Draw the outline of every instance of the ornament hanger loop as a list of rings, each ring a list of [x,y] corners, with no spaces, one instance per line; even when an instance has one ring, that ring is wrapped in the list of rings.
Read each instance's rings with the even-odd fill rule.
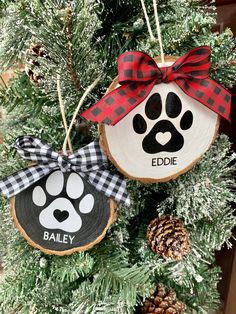
[[[160,48],[161,58],[161,63],[164,64],[165,64],[164,52],[163,48],[163,44],[162,40],[160,24],[157,9],[157,4],[156,0],[153,0],[153,5],[155,18],[157,33]],[[152,31],[150,22],[148,16],[144,0],[141,0],[141,2],[144,14],[146,20],[147,26],[151,40],[155,41],[155,38]]]
[[[67,151],[66,150],[66,147],[67,143],[70,138],[70,133],[72,129],[74,122],[83,103],[88,94],[92,91],[99,81],[100,79],[100,77],[98,77],[85,91],[81,98],[77,107],[75,111],[70,124],[68,130],[66,130],[66,136],[63,145],[63,152]]]
[[[58,73],[57,78],[57,88],[58,96],[60,107],[61,114],[63,122],[66,135],[65,138],[63,145],[62,151],[64,155],[67,155],[67,144],[69,149],[70,153],[73,153],[73,150],[71,142],[70,135],[74,122],[82,105],[84,101],[87,96],[97,84],[100,79],[100,77],[97,78],[86,90],[82,96],[76,109],[73,115],[73,118],[68,128],[68,125],[66,119],[64,102],[62,97],[60,81],[60,76]]]
[[[62,96],[61,90],[61,86],[60,82],[61,82],[59,73],[58,75],[57,73],[57,89],[59,102],[61,114],[64,126],[64,128],[67,135],[68,129],[68,125],[66,120],[65,109],[64,102]],[[70,137],[69,136],[67,141],[69,150],[72,154],[72,146]],[[63,154],[66,154],[67,148],[66,150],[66,146],[64,150],[63,148]]]

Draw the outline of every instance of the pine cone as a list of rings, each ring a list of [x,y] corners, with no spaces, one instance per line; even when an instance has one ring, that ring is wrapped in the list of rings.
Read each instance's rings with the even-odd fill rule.
[[[146,314],[144,313],[151,314],[153,313],[158,314],[180,314],[184,311],[185,307],[184,303],[176,299],[176,295],[173,289],[167,289],[164,285],[160,284],[159,283],[153,297],[148,298],[145,300],[143,305],[138,308],[136,314]]]
[[[176,218],[169,216],[165,216],[152,220],[148,227],[147,232],[147,239],[151,248],[153,252],[159,254],[165,259],[172,258],[170,259],[180,260],[190,251],[190,247],[189,243],[188,234],[184,226],[183,222]]]
[[[27,67],[26,66],[25,72],[26,70],[26,73],[31,81],[34,83],[39,84],[43,78],[43,76],[42,76],[36,72],[31,69]]]
[[[30,46],[31,47],[27,49],[26,54],[26,55],[31,56],[29,55],[39,57],[49,58],[49,57],[44,47],[40,44],[33,44]]]
[[[41,82],[42,81],[44,77],[43,76],[40,72],[41,71],[40,66],[40,58],[45,58],[50,59],[45,49],[42,45],[38,44],[32,44],[26,51],[26,62],[25,69],[26,73],[32,82],[37,84]]]

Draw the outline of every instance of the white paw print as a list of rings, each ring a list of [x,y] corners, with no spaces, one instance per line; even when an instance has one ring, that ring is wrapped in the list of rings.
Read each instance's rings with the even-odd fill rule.
[[[50,174],[46,181],[45,188],[48,194],[56,198],[46,207],[42,210],[39,216],[40,224],[44,227],[48,229],[60,229],[67,232],[75,232],[79,231],[82,226],[82,220],[77,211],[79,211],[84,214],[88,214],[93,210],[94,204],[94,198],[92,194],[87,194],[80,200],[79,205],[76,212],[76,210],[74,206],[70,200],[75,200],[81,197],[84,191],[84,186],[83,181],[80,176],[76,173],[71,173],[68,178],[66,184],[66,193],[69,198],[61,197],[60,195],[63,190],[65,183],[64,174],[59,170]],[[47,197],[45,192],[43,188],[39,185],[34,188],[32,195],[33,203],[39,207],[43,207],[47,202]]]

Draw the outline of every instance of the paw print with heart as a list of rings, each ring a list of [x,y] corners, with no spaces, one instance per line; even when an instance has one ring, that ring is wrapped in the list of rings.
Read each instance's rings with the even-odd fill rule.
[[[60,170],[55,170],[25,190],[15,196],[14,203],[14,210],[13,214],[17,226],[28,242],[46,253],[53,254],[62,255],[84,250],[89,248],[100,241],[105,235],[107,229],[115,219],[115,208],[110,199],[98,191],[81,176],[75,172],[63,172]]]
[[[80,214],[88,214],[94,209],[94,196],[90,193],[84,195],[84,184],[82,178],[76,173],[71,173],[67,179],[66,183],[64,185],[64,176],[62,172],[58,170],[51,174],[46,181],[45,190],[39,185],[34,188],[32,196],[33,202],[35,205],[44,209],[40,212],[39,221],[42,226],[48,229],[60,229],[67,232],[78,232],[82,226],[82,220]],[[55,197],[53,201],[49,203],[49,205],[45,207],[48,195]],[[72,202],[75,201],[79,200],[79,209],[77,212]],[[66,194],[61,195],[64,186]]]
[[[201,157],[206,151],[214,140],[216,136],[218,128],[218,115],[182,91],[175,82],[156,84],[147,97],[114,126],[106,125],[101,125],[100,130],[103,147],[110,159],[120,171],[130,178],[139,180],[145,182],[152,182],[167,181],[174,178],[190,169]]]
[[[146,134],[142,142],[142,146],[144,151],[149,154],[154,154],[162,152],[177,152],[184,146],[184,131],[189,129],[193,123],[193,114],[189,109],[182,114],[180,121],[175,122],[175,119],[181,115],[182,111],[182,103],[178,95],[172,92],[169,92],[166,99],[165,107],[163,106],[161,97],[159,93],[154,93],[149,97],[145,106],[145,117],[140,114],[136,114],[133,119],[133,125],[134,131],[138,134]],[[153,127],[149,121],[149,126],[150,130],[148,130],[148,125],[146,120],[148,120],[154,123]]]

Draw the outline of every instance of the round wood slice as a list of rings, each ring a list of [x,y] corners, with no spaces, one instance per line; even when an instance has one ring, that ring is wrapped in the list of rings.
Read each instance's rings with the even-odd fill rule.
[[[13,198],[11,198],[10,205],[11,212],[15,223],[24,238],[34,247],[48,254],[63,255],[71,254],[77,252],[87,250],[103,239],[109,226],[113,223],[116,218],[116,203],[98,191],[78,174],[74,172],[68,172],[64,173],[59,170],[56,170],[43,178]]]
[[[149,183],[168,181],[191,169],[194,165],[208,149],[217,136],[220,120],[218,115],[194,99],[185,94],[175,82],[156,84],[148,97],[114,126],[103,125],[99,125],[100,139],[100,143],[107,156],[120,172],[130,178]],[[166,62],[165,66],[170,66],[178,58],[172,57],[165,57]],[[115,78],[108,90],[107,93],[118,87],[118,78]],[[161,67],[160,58],[155,58],[156,63]]]

